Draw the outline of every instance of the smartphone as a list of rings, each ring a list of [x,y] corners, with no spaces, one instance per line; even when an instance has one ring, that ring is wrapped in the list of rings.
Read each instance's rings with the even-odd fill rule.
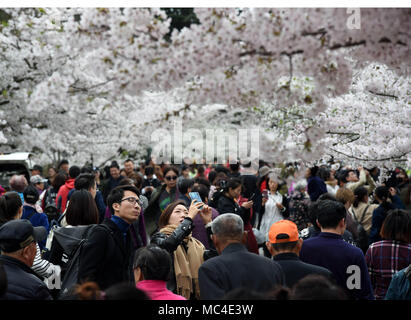
[[[196,200],[197,202],[201,202],[201,203],[203,202],[198,192],[191,192],[190,191],[189,196],[191,199],[192,200]],[[204,207],[202,206],[200,207],[198,208],[201,209]]]
[[[262,197],[267,199],[268,197],[268,190],[263,190],[262,193]]]

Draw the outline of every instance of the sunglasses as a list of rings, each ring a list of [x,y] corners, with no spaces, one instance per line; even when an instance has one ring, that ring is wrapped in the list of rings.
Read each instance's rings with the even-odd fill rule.
[[[169,181],[174,180],[178,179],[177,178],[177,176],[166,176],[165,179]]]

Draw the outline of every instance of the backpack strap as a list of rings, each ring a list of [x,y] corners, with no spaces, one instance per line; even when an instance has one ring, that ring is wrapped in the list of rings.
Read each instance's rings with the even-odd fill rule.
[[[32,212],[30,215],[25,218],[25,219],[29,220],[33,217],[36,212]]]
[[[368,208],[369,208],[370,205],[367,205],[363,211],[361,217],[359,221],[359,224],[362,224],[365,214],[366,213]]]
[[[409,280],[411,282],[411,264],[406,268],[405,273],[405,275]],[[411,283],[410,285],[411,288]]]

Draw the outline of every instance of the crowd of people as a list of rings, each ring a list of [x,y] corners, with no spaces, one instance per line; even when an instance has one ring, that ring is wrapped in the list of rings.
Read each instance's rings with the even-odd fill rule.
[[[321,300],[400,300],[411,299],[411,184],[407,172],[401,168],[394,169],[387,178],[381,181],[379,168],[355,168],[335,162],[323,163],[303,170],[298,162],[277,166],[260,161],[258,171],[249,163],[215,164],[157,164],[151,159],[137,164],[128,158],[121,166],[116,160],[102,170],[89,165],[81,167],[64,160],[55,168],[32,167],[30,182],[22,175],[12,176],[7,187],[2,185],[0,199],[0,299],[59,300],[69,299],[90,300],[136,299],[141,300],[213,300],[228,299]]]

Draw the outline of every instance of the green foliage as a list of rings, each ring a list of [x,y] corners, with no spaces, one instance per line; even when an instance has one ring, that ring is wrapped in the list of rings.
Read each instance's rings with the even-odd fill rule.
[[[185,27],[189,28],[193,24],[199,24],[199,21],[195,13],[193,8],[160,8],[165,11],[168,17],[171,18],[170,31],[165,37],[166,40],[170,40],[171,34],[175,28],[179,31]]]

